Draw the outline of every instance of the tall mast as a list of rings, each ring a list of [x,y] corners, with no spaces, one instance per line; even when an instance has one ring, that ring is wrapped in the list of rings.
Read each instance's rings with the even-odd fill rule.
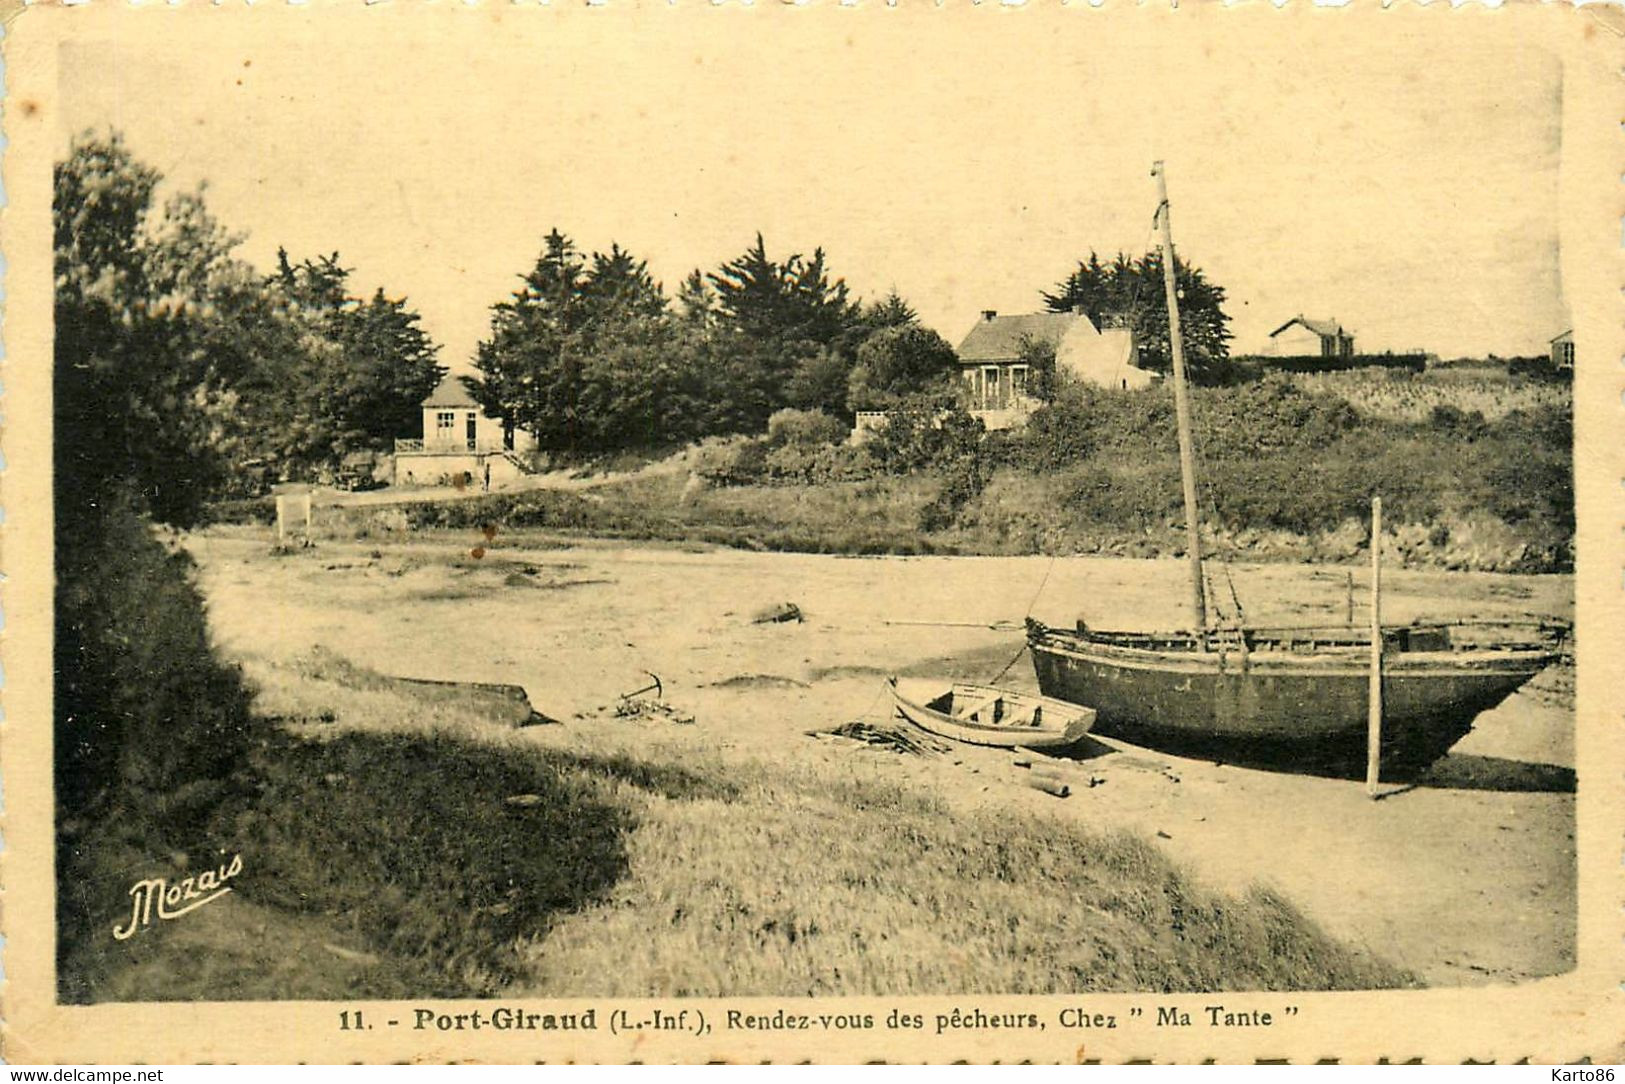
[[[1190,563],[1193,630],[1199,642],[1204,642],[1207,620],[1192,442],[1192,431],[1177,294],[1174,253],[1165,172],[1162,161],[1153,163],[1152,172],[1157,181],[1159,200],[1157,218],[1160,224],[1161,248],[1168,314],[1179,449],[1187,532],[1187,549]]]

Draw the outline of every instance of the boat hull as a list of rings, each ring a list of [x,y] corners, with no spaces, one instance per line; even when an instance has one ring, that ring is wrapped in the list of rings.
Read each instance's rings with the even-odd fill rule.
[[[1235,759],[1334,767],[1365,760],[1370,688],[1368,649],[1306,654],[1291,652],[1158,651],[1098,641],[1094,636],[1034,627],[1028,635],[1038,681],[1044,695],[1095,707],[1100,730],[1156,747],[1214,754]],[[1430,651],[1385,653],[1383,678],[1384,756],[1397,764],[1419,765],[1433,761],[1468,732],[1478,714],[1495,706],[1558,657],[1555,651],[1533,648],[1509,651]]]
[[[1097,713],[1086,707],[1050,698],[1015,694],[989,687],[919,681],[903,682],[890,678],[891,689],[898,714],[924,731],[955,741],[992,747],[1044,749],[1068,746],[1082,739],[1092,727]],[[1013,714],[1034,708],[1039,708],[1047,725],[1017,727],[978,723],[932,707],[931,703],[940,694],[950,692],[960,697],[969,694],[1003,698]]]

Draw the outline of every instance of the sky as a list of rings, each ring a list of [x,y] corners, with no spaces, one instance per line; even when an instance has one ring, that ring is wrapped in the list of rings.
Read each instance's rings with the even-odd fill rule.
[[[1342,321],[1363,351],[1423,349],[1447,356],[1544,352],[1546,340],[1569,326],[1558,270],[1557,193],[1563,70],[1553,55],[1510,38],[1476,39],[1468,57],[1401,29],[1381,52],[1353,56],[1331,13],[1272,27],[1261,20],[1104,21],[1088,12],[1047,21],[986,7],[952,20],[893,8],[809,13],[691,10],[506,10],[495,7],[411,19],[387,10],[371,17],[364,38],[294,10],[254,12],[261,29],[250,45],[222,18],[191,20],[186,34],[165,34],[156,12],[145,34],[87,35],[59,56],[62,150],[78,130],[117,128],[134,153],[181,187],[206,181],[211,211],[247,237],[240,254],[265,269],[282,245],[296,258],[339,251],[356,292],[408,297],[451,366],[465,367],[488,327],[490,306],[513,290],[555,225],[591,252],[617,242],[646,260],[670,293],[691,268],[715,269],[764,234],[771,256],[825,248],[831,269],[864,299],[897,289],[932,327],[957,344],[983,309],[1025,313],[1089,251],[1142,253],[1153,243],[1151,161],[1166,159],[1177,249],[1227,290],[1237,353],[1258,349],[1272,330],[1298,313]]]

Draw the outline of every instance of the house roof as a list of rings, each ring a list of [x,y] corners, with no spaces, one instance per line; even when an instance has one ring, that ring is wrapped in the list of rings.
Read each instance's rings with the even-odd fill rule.
[[[1270,333],[1271,338],[1295,324],[1300,324],[1316,334],[1329,337],[1348,334],[1334,318],[1323,320],[1310,319],[1299,314]]]
[[[473,378],[448,372],[439,383],[422,402],[422,407],[468,407],[477,408],[479,404],[467,387],[467,382]]]
[[[1012,360],[1020,356],[1022,338],[1027,337],[1057,345],[1079,320],[1087,320],[1086,316],[1074,313],[1035,313],[1020,315],[998,315],[980,318],[959,345],[957,352],[962,363]]]
[[[1573,333],[1573,329],[1568,329],[1549,340],[1549,343],[1555,344],[1564,339],[1572,339]]]

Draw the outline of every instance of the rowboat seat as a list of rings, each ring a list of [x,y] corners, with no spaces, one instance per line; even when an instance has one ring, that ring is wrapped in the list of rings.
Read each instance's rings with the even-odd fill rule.
[[[1039,714],[1041,710],[1040,706],[1035,705],[1025,710],[1017,712],[1000,721],[1003,725],[1013,728],[1031,728],[1039,725]]]
[[[996,707],[1002,699],[1001,695],[995,694],[978,701],[970,702],[963,708],[955,712],[955,717],[963,719],[974,719],[987,709]],[[998,712],[994,711],[994,720],[987,720],[990,722],[996,720]]]

